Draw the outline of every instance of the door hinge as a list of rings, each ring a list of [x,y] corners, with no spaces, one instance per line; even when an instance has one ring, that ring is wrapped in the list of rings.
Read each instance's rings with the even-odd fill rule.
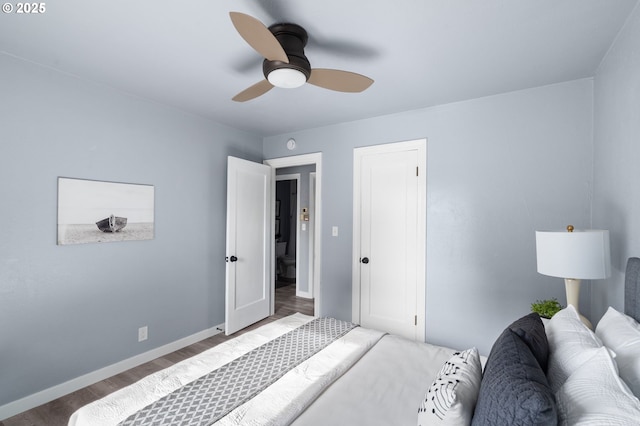
[[[414,318],[414,325],[417,326],[417,315],[415,315]]]
[[[416,166],[416,176],[419,176],[419,168],[420,167]]]

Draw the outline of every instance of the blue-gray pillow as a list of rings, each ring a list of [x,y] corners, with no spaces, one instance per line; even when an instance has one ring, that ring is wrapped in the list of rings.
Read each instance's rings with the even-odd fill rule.
[[[549,347],[544,325],[540,317],[537,313],[531,313],[513,322],[509,327],[512,331],[518,335],[527,345],[545,373],[547,372]]]
[[[541,367],[529,348],[516,333],[507,327],[494,344],[488,358],[481,384],[480,391],[472,422],[473,426],[488,425],[557,425],[557,414],[554,396]]]

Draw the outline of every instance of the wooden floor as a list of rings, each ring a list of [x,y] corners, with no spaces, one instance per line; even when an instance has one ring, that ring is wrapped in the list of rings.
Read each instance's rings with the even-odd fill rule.
[[[179,350],[77,391],[38,407],[2,421],[0,421],[0,426],[66,426],[69,418],[77,409],[108,394],[128,385],[154,372],[158,371],[178,362],[202,352],[222,342],[267,323],[292,314],[298,312],[312,316],[314,312],[313,300],[300,298],[295,296],[295,284],[276,289],[275,314],[231,336],[226,336],[222,333],[191,345]]]

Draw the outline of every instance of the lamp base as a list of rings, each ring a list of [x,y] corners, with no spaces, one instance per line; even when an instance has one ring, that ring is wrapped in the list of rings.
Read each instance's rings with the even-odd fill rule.
[[[578,314],[581,320],[589,329],[593,329],[591,322],[585,317],[579,313],[579,294],[581,279],[575,279],[565,278],[565,284],[567,303],[573,306]]]

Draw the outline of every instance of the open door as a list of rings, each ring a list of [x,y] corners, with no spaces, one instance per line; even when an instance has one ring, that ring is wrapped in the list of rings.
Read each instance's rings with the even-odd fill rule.
[[[227,192],[226,276],[225,334],[229,335],[267,317],[270,313],[271,301],[271,249],[273,242],[271,226],[271,188],[272,170],[270,166],[233,157],[228,157]]]

